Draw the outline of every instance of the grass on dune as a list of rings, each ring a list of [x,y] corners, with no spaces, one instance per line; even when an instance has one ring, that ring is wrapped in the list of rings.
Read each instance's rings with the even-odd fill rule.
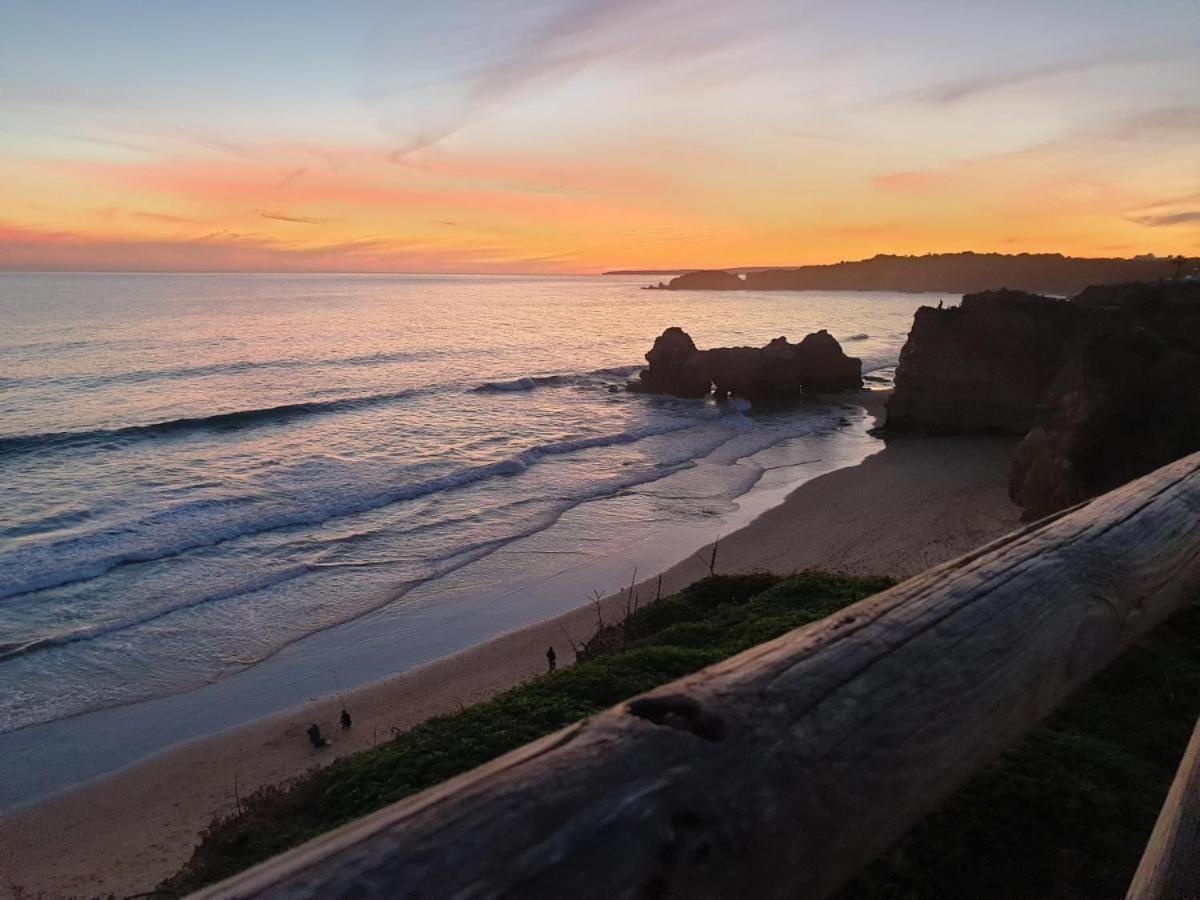
[[[1122,897],[1200,709],[1200,612],[1181,615],[1119,659],[1056,714],[968,784],[840,893],[841,900],[947,897]],[[810,572],[794,575],[712,576],[635,613],[625,626],[612,627],[575,666],[530,681],[487,702],[427,722],[376,748],[342,759],[282,786],[265,788],[242,801],[242,813],[212,822],[187,865],[160,887],[178,895],[233,874],[322,833],[470,769],[577,720],[827,615],[891,585],[890,580]]]

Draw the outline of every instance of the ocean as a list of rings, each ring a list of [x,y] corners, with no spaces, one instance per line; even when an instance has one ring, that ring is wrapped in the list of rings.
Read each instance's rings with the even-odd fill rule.
[[[42,274],[0,273],[0,690],[0,735],[181,695],[255,671],[287,649],[288,678],[246,690],[211,719],[165,703],[191,724],[162,730],[161,744],[380,677],[584,603],[593,590],[605,592],[680,559],[813,474],[856,461],[878,448],[860,411],[839,397],[782,411],[623,393],[657,333],[681,325],[702,346],[752,344],[826,328],[870,371],[888,377],[918,306],[950,297],[887,293],[643,292],[632,278],[218,274]],[[360,655],[354,633],[375,643]]]

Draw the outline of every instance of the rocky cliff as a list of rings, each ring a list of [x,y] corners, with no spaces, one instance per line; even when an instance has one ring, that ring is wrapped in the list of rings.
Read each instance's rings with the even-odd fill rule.
[[[1200,448],[1200,341],[1193,335],[1156,331],[1124,322],[1113,331],[1077,340],[1049,390],[1036,422],[1016,451],[1010,473],[1009,494],[1023,508],[1027,519],[1037,518],[1099,495]]]
[[[919,308],[897,368],[894,394],[888,402],[888,430],[945,433],[987,432],[1025,434],[1032,425],[1044,394],[1062,366],[1067,342],[1083,328],[1086,317],[1068,302],[1025,293],[1004,290],[967,295],[958,308]]]
[[[1024,435],[1010,471],[1010,496],[1025,509],[1025,518],[1036,518],[1093,497],[1200,448],[1200,283],[1153,284],[1091,288],[1070,302],[1005,290],[966,296],[958,309],[919,309],[896,373],[896,390],[888,405],[887,430],[943,433],[998,432]]]
[[[735,396],[760,404],[793,400],[805,392],[848,390],[862,388],[861,360],[846,356],[836,340],[824,330],[808,335],[798,344],[791,344],[782,336],[760,348],[744,347],[698,349],[689,335],[678,327],[671,327],[659,336],[646,356],[649,366],[628,387],[629,391],[645,393],[666,393],[685,398],[698,398],[714,394],[720,399]]]

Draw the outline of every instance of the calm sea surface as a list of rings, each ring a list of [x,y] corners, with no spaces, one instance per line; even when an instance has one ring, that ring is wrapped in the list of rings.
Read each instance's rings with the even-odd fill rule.
[[[378,276],[0,274],[0,732],[194,688],[255,664],[304,637],[402,602],[417,585],[432,597],[439,582],[478,565],[513,542],[543,532],[571,510],[588,547],[547,546],[527,567],[550,566],[555,553],[602,556],[648,527],[720,515],[775,467],[797,464],[798,438],[825,435],[834,442],[845,415],[836,403],[761,414],[739,406],[610,392],[635,372],[653,338],[668,325],[682,325],[702,345],[755,344],[827,327],[869,371],[894,365],[916,307],[938,297],[871,293],[679,293],[639,291],[637,282],[618,279]],[[490,581],[476,585],[481,602],[497,593]]]

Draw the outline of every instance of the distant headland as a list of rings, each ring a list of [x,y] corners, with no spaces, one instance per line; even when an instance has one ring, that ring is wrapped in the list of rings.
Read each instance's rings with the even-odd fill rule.
[[[666,283],[661,282],[649,288],[672,290],[837,290],[968,293],[1003,287],[1051,295],[1070,296],[1091,285],[1148,281],[1194,275],[1197,261],[1176,257],[1139,256],[1132,258],[1083,258],[1052,254],[1009,254],[964,252],[913,256],[879,255],[865,260],[782,268],[737,268],[722,270],[685,270]],[[624,272],[604,274],[670,274],[666,272]]]

